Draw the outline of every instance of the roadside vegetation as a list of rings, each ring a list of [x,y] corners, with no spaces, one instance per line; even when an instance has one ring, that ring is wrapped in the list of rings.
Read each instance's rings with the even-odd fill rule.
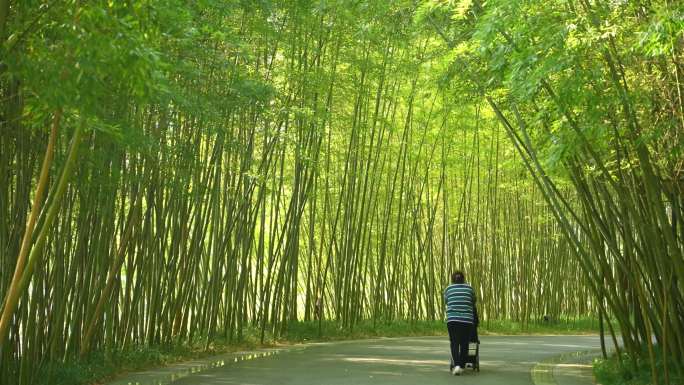
[[[643,385],[652,384],[652,376],[650,370],[651,362],[646,360],[632,360],[630,356],[624,355],[621,358],[615,355],[607,359],[597,361],[594,365],[594,373],[597,383],[604,385]],[[664,358],[659,352],[655,358],[656,368],[660,373],[664,373],[677,364],[672,357]],[[673,384],[679,384],[684,383],[684,378],[677,373],[669,380]],[[646,356],[648,354],[645,350],[642,355]]]

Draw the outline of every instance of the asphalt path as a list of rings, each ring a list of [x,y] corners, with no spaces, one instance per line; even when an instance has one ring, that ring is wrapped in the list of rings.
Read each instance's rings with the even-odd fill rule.
[[[391,384],[432,385],[461,383],[485,385],[503,384],[510,385],[528,385],[533,383],[530,371],[537,363],[566,353],[599,349],[599,341],[597,336],[481,336],[480,359],[481,372],[467,370],[462,376],[452,376],[449,372],[449,344],[445,337],[392,338],[313,344],[306,348],[291,351],[264,358],[243,361],[193,374],[173,382],[174,385],[320,385],[372,385]]]

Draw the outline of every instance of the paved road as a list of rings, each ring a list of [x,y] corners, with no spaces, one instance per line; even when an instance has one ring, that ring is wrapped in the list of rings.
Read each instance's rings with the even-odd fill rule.
[[[532,383],[530,371],[537,362],[565,353],[599,349],[598,337],[588,336],[483,336],[481,347],[481,373],[469,371],[460,377],[453,377],[448,371],[448,342],[445,338],[433,337],[400,338],[316,344],[305,349],[286,352],[270,357],[244,361],[190,375],[171,383],[175,385],[336,385],[371,385],[391,384],[432,385],[461,383],[487,385],[501,384],[510,385],[528,385]]]

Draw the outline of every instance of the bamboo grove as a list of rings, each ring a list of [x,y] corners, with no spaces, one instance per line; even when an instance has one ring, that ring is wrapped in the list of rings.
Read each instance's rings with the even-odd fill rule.
[[[652,357],[656,348],[684,363],[682,190],[681,8],[658,2],[647,6],[566,1],[421,2],[403,1],[178,1],[174,0],[55,2],[1,0],[0,5],[0,289],[0,378],[30,385],[45,364],[83,357],[94,351],[119,350],[142,345],[243,340],[248,333],[265,342],[284,334],[292,323],[332,321],[350,331],[361,321],[429,320],[442,318],[441,292],[452,270],[463,268],[478,294],[483,319],[510,319],[529,323],[546,315],[559,317],[602,316],[616,321],[629,357]]]
[[[420,11],[421,19],[430,24],[452,50],[452,70],[462,70],[498,118],[532,176],[568,240],[594,298],[601,318],[609,314],[616,319],[624,345],[615,349],[626,351],[634,366],[638,357],[650,361],[652,384],[669,383],[672,372],[682,375],[684,358],[684,292],[682,284],[684,261],[684,231],[682,227],[684,102],[682,98],[684,5],[665,1],[620,3],[582,0],[550,2],[506,1],[461,3],[457,8],[440,2],[425,3]],[[664,365],[659,366],[657,356],[666,357]],[[565,182],[570,182],[572,194],[567,192]]]

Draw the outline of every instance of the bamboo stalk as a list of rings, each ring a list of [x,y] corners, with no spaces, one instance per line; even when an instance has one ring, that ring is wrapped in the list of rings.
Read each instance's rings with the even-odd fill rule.
[[[45,218],[39,231],[25,267],[21,273],[21,278],[13,290],[9,292],[5,301],[0,322],[0,350],[5,346],[11,318],[15,311],[20,298],[27,288],[34,270],[37,260],[41,257],[46,240],[48,232],[60,208],[60,203],[68,184],[68,180],[75,164],[81,139],[83,134],[82,124],[77,125],[73,134],[67,158],[62,170],[61,175],[50,201],[50,205],[47,210]]]

